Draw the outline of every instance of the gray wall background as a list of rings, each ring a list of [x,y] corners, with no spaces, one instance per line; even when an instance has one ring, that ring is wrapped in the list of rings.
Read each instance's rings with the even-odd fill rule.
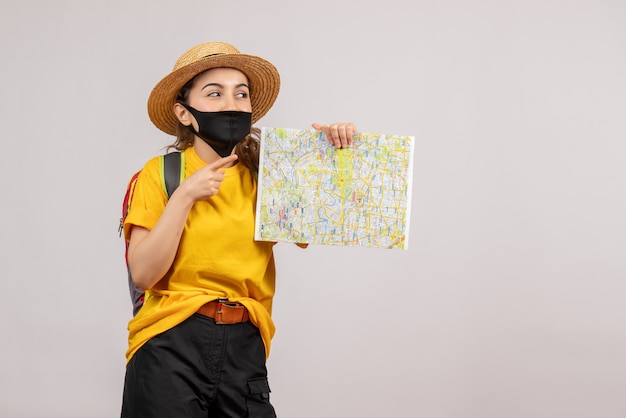
[[[626,416],[626,256],[626,144],[626,2],[615,0],[496,0],[278,1],[7,1],[0,2],[0,113],[4,153],[0,164],[2,300],[0,304],[0,415],[4,417],[119,417],[129,305],[121,239],[116,235],[122,196],[129,176],[170,142],[146,117],[146,99],[152,88],[185,49],[206,40],[222,40],[273,62],[282,73],[282,90],[276,105],[257,126],[308,128],[312,122],[353,120],[362,131],[416,135],[410,247],[405,251],[313,246],[304,251],[285,243],[275,247],[279,271],[274,316],[278,329],[269,363],[273,402],[281,417],[574,418],[619,418]]]

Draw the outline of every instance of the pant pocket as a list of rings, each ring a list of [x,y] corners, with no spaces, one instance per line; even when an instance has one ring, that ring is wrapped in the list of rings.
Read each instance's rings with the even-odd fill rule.
[[[267,377],[261,377],[257,378],[248,379],[248,388],[249,392],[246,400],[246,404],[249,418],[275,418],[276,416],[275,411],[270,402],[270,389]]]

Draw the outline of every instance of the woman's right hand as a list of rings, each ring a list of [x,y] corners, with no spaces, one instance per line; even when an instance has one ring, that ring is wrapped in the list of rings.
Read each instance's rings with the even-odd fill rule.
[[[187,196],[194,202],[207,199],[217,194],[224,178],[224,173],[223,169],[232,165],[238,159],[237,155],[233,154],[226,157],[221,158],[199,169],[186,179],[182,183],[175,193],[179,191]]]

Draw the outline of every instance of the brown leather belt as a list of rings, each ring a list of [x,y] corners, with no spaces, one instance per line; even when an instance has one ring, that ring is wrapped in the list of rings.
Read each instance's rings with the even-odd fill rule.
[[[216,324],[233,324],[245,322],[249,321],[249,314],[245,306],[238,302],[232,302],[225,300],[216,300],[207,303],[199,308],[197,313],[215,319]]]

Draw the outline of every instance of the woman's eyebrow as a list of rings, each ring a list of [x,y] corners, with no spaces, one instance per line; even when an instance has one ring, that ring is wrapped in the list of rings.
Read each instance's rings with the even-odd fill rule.
[[[206,89],[208,87],[214,87],[223,88],[224,86],[218,83],[209,83],[205,85],[200,89],[202,90]]]
[[[219,83],[209,83],[205,85],[200,89],[202,90],[206,89],[208,87],[217,87],[223,89],[224,87],[225,86]],[[239,88],[244,87],[248,89],[249,90],[250,89],[248,84],[244,83],[240,83],[235,86],[235,88]]]

